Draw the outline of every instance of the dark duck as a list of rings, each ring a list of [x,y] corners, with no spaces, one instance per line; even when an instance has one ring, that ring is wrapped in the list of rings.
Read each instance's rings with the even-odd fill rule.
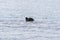
[[[25,18],[26,22],[33,22],[35,20],[33,18],[29,17],[30,18],[26,17]]]

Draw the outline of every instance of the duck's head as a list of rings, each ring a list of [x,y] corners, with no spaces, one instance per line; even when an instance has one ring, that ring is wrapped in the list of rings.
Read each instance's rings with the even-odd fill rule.
[[[27,17],[24,18],[29,19]]]

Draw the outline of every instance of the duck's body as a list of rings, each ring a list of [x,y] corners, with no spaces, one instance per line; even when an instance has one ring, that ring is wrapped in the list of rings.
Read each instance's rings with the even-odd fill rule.
[[[32,18],[27,18],[26,16],[25,20],[26,18],[26,22],[31,22],[35,20]]]

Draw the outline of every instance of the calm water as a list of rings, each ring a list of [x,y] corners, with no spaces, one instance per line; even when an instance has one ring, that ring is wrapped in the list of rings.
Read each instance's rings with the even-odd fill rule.
[[[60,40],[60,0],[0,0],[0,40]],[[26,22],[25,19],[26,15],[27,17],[31,17],[35,19],[35,21],[33,22]]]
[[[60,27],[59,23],[60,25],[60,22],[55,20],[56,21],[45,19],[44,19],[37,21],[36,20],[33,22],[26,22],[23,20],[18,20],[14,18],[15,19],[11,19],[9,20],[8,18],[8,21],[5,17],[5,20],[1,19],[0,20],[0,40],[38,40],[36,39],[41,40],[54,40],[58,39],[59,40],[60,38],[60,31],[59,33],[60,29],[59,25]]]

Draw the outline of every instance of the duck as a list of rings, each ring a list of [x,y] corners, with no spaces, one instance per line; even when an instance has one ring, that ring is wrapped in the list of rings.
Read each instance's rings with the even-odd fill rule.
[[[25,18],[26,22],[33,22],[35,20],[33,18],[29,17],[30,18],[26,17]]]

